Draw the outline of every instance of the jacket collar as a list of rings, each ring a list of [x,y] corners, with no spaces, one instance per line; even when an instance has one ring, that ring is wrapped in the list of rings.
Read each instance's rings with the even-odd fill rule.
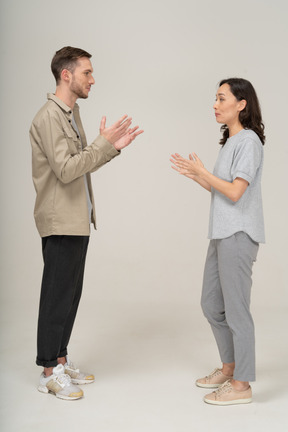
[[[47,94],[47,99],[50,100],[54,101],[68,116],[68,117],[72,116],[73,112],[74,111],[59,98],[54,94],[50,93]],[[74,109],[76,108],[77,111],[79,111],[79,107],[77,103],[75,103]]]

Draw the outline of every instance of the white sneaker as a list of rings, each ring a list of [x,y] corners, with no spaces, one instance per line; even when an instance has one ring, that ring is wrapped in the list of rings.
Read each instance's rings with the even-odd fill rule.
[[[70,361],[68,356],[66,356],[66,363],[64,366],[65,370],[65,374],[69,375],[71,378],[71,382],[74,384],[86,384],[93,383],[95,378],[93,374],[89,374],[81,372],[80,372],[79,368],[75,368],[77,367]]]
[[[71,379],[69,375],[65,374],[65,370],[63,364],[59,364],[53,368],[53,372],[51,376],[46,377],[43,371],[40,377],[40,382],[38,388],[39,392],[48,393],[50,392],[56,395],[57,398],[68,400],[74,400],[83,397],[84,393],[79,387],[75,386],[71,383]]]

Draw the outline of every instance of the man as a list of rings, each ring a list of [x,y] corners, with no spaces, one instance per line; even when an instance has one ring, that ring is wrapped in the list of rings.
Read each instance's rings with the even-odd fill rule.
[[[45,393],[52,392],[58,397],[67,400],[78,399],[83,396],[83,391],[76,385],[94,382],[94,376],[79,371],[68,358],[67,349],[81,295],[85,261],[90,232],[90,223],[95,224],[95,209],[90,174],[119,154],[121,150],[132,142],[142,131],[137,127],[130,128],[132,119],[124,116],[112,126],[106,128],[106,117],[101,118],[100,134],[88,147],[79,114],[79,108],[75,101],[79,98],[87,98],[94,82],[92,65],[90,61],[91,55],[84,50],[67,46],[57,51],[52,60],[51,68],[56,81],[56,94],[48,94],[48,101],[35,116],[30,129],[30,137],[32,149],[32,168],[33,180],[36,191],[36,200],[34,214],[37,228],[42,239],[42,248],[44,264],[39,311],[36,364],[44,367],[38,390]]]

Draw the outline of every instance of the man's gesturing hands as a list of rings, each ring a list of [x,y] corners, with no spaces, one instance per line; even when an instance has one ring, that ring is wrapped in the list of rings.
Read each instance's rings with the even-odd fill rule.
[[[130,128],[131,122],[132,124],[132,119],[126,115],[125,115],[110,127],[106,127],[106,116],[102,117],[100,128],[100,134],[105,138],[114,146],[116,150],[120,150],[124,148],[130,144],[138,135],[144,132],[143,130],[138,130],[139,126],[134,127]]]

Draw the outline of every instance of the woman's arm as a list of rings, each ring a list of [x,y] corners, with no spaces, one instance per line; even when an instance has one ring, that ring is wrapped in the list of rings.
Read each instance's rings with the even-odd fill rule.
[[[188,174],[182,174],[185,175],[187,177],[192,179],[201,186],[209,192],[211,192],[211,187],[209,183],[203,179],[197,176],[191,176]]]
[[[204,188],[211,191],[211,187],[212,187],[224,195],[232,201],[237,202],[241,198],[245,191],[249,183],[245,180],[241,178],[237,178],[232,182],[230,182],[220,179],[206,170],[203,164],[196,154],[194,153],[191,155],[189,155],[189,160],[182,157],[178,154],[173,155],[171,160],[174,164],[173,168],[181,174],[191,178],[199,183]]]
[[[205,189],[210,192],[211,192],[211,188],[210,184],[203,179],[202,180],[199,176],[191,174],[188,170],[184,170],[184,169],[180,171],[178,165],[177,167],[177,162],[180,160],[184,161],[186,160],[179,155],[180,154],[176,154],[171,156],[174,158],[169,160],[173,163],[172,168],[181,174],[193,180]],[[190,154],[189,156],[190,160],[192,157]]]

